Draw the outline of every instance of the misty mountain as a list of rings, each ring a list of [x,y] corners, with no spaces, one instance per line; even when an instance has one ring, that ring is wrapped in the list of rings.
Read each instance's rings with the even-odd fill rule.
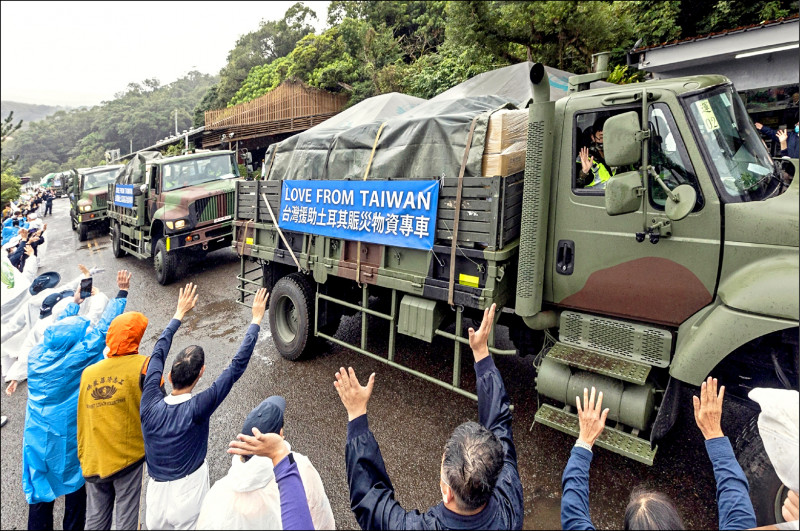
[[[60,110],[68,110],[72,107],[62,106],[55,106],[35,104],[31,104],[4,100],[0,102],[0,113],[3,119],[7,116],[10,111],[14,111],[14,123],[17,123],[22,118],[24,129],[28,123],[40,120]]]

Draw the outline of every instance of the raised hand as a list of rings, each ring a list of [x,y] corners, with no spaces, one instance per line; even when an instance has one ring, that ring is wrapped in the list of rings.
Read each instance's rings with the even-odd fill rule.
[[[336,379],[334,385],[348,414],[348,420],[352,420],[367,413],[366,407],[373,390],[375,378],[375,373],[371,374],[366,386],[361,386],[352,367],[348,368],[347,372],[343,367],[335,374]]]
[[[584,387],[584,396],[583,405],[582,407],[580,397],[576,395],[576,403],[578,411],[579,423],[579,440],[591,446],[603,431],[609,411],[607,407],[604,411],[602,408],[603,392],[598,394],[596,406],[595,402],[596,388],[592,387],[590,396],[588,389]]]
[[[131,273],[126,270],[119,270],[117,277],[117,282],[119,289],[127,291],[129,289],[130,283]]]
[[[776,132],[776,136],[780,143],[782,149],[786,149],[787,145],[788,134],[787,131],[782,129]]]
[[[11,380],[11,381],[7,387],[6,392],[7,395],[10,396],[17,390],[18,385],[18,381],[16,380]]]
[[[32,246],[30,245],[26,245],[25,248],[25,254],[29,257],[33,255],[34,255],[34,250]]]
[[[228,453],[239,455],[255,455],[267,457],[273,460],[273,464],[276,465],[290,452],[283,439],[279,434],[271,433],[262,433],[255,427],[253,427],[253,436],[243,434],[239,434],[236,440],[230,442],[229,445]]]
[[[701,385],[700,397],[693,396],[694,415],[697,424],[706,440],[722,437],[724,436],[721,427],[722,404],[725,390],[724,386],[720,387],[718,392],[718,380],[709,376],[705,382]]]
[[[588,147],[582,147],[579,153],[579,156],[581,161],[582,169],[583,173],[587,173],[588,174],[594,161],[593,156],[590,157]]]
[[[78,267],[81,272],[85,278],[90,278],[91,274],[88,268],[82,264],[79,264]]]
[[[798,493],[790,490],[787,495],[782,508],[782,515],[785,521],[788,522],[797,521],[800,517],[800,510],[798,507],[799,504]]]
[[[266,288],[260,288],[257,292],[254,298],[252,310],[252,317],[253,315],[252,324],[260,324],[266,311],[267,303],[269,294]]]
[[[489,356],[488,343],[488,338],[491,332],[494,323],[494,319],[496,308],[496,304],[492,304],[490,308],[485,308],[482,322],[477,332],[471,327],[468,329],[469,341],[470,346],[473,352],[474,359],[476,363]]]
[[[182,321],[186,313],[193,309],[199,297],[196,293],[197,286],[191,282],[186,284],[185,288],[180,288],[176,313],[172,318]]]

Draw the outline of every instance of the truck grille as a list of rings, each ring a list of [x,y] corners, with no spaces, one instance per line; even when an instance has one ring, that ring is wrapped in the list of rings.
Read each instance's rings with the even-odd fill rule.
[[[206,198],[200,199],[195,202],[195,212],[197,216],[198,223],[208,222],[223,217],[230,215],[234,210],[234,191]]]
[[[108,195],[107,193],[103,193],[95,196],[95,202],[98,207],[102,208],[106,208],[107,206],[107,199]]]

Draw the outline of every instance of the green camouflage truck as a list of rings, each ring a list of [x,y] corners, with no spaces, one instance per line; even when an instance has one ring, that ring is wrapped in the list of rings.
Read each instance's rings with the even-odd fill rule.
[[[276,349],[289,360],[311,352],[314,337],[335,343],[473,398],[475,395],[460,386],[463,347],[469,344],[463,320],[479,320],[483,309],[496,302],[498,324],[507,326],[516,350],[490,349],[495,355],[532,355],[537,374],[529,389],[544,399],[534,418],[541,424],[578,436],[578,422],[573,405],[585,386],[602,390],[611,422],[597,442],[599,446],[651,465],[657,451],[657,444],[677,422],[694,422],[679,416],[681,388],[696,388],[711,374],[728,387],[726,396],[738,396],[755,410],[735,446],[748,477],[759,526],[779,519],[785,491],[769,465],[756,429],[756,407],[746,393],[757,386],[798,389],[798,178],[787,184],[798,163],[779,164],[771,160],[731,82],[718,74],[589,89],[589,83],[605,77],[603,71],[570,78],[569,95],[551,102],[548,77],[540,64],[530,70],[534,101],[530,104],[524,173],[507,177],[455,177],[440,182],[435,242],[430,251],[360,242],[281,229],[282,202],[292,181],[276,179],[237,183],[233,247],[242,258],[237,301],[246,305],[257,286],[270,288],[269,321]],[[454,340],[453,381],[443,381],[408,369],[393,360],[398,335],[431,342],[437,335]],[[577,186],[578,163],[586,132],[599,116],[604,117],[605,161],[617,170],[602,188]],[[388,354],[371,353],[368,349],[368,316],[389,321]],[[362,313],[361,343],[352,346],[333,335],[343,314]],[[377,308],[369,307],[369,296],[376,296],[387,302]],[[376,139],[372,153],[391,147]],[[430,179],[430,174],[408,174],[407,179]],[[353,181],[339,181],[345,191]],[[367,180],[381,180],[374,171]]]
[[[239,175],[233,151],[205,151],[164,158],[157,152],[144,152],[136,155],[126,166],[115,182],[109,186],[109,193],[113,200],[109,207],[113,254],[119,259],[128,253],[140,259],[153,259],[156,279],[165,286],[177,277],[179,264],[189,262],[193,256],[230,246],[232,238],[232,217],[234,202],[234,187]]]
[[[107,231],[109,227],[109,221],[107,217],[108,184],[114,181],[123,166],[118,165],[76,169],[72,171],[71,192],[71,203],[70,214],[72,229],[78,232],[80,241],[86,241],[90,230],[102,230]]]

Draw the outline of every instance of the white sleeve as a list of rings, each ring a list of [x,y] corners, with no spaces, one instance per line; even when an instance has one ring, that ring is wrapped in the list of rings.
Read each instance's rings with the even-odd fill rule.
[[[62,285],[63,290],[67,290],[76,291],[78,288],[82,279],[86,277],[81,274],[73,280],[69,282]]]
[[[103,313],[109,300],[107,296],[104,293],[100,292],[97,294],[92,296],[81,305],[81,310],[78,314],[83,316],[90,320],[90,326],[96,325]]]
[[[335,529],[335,522],[331,507],[320,476],[306,456],[302,456],[298,459],[297,452],[294,453],[303,484],[305,489],[309,508],[315,529]]]
[[[32,255],[27,258],[24,268],[22,272],[25,279],[30,283],[36,278],[39,266],[39,261],[37,255]]]
[[[2,332],[0,336],[0,343],[4,343],[18,333],[24,328],[26,323],[25,314],[25,308],[21,309],[18,309],[13,315],[10,321],[4,324],[2,328]]]

